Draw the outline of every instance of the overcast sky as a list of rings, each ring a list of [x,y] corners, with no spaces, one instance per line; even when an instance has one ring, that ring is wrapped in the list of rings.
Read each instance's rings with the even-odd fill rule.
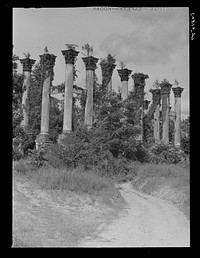
[[[98,58],[104,58],[109,53],[116,55],[117,63],[117,69],[119,69],[119,62],[123,61],[128,69],[132,70],[132,74],[136,72],[144,73],[149,75],[149,79],[146,80],[146,85],[145,90],[148,94],[147,99],[151,100],[152,95],[149,90],[156,79],[160,81],[166,78],[172,84],[176,78],[184,89],[182,96],[182,118],[188,116],[189,112],[189,9],[185,7],[183,8],[161,8],[154,10],[147,8],[142,8],[142,10],[128,9],[122,10],[112,9],[102,10],[93,7],[89,8],[52,8],[32,9],[13,8],[13,37],[14,53],[23,59],[23,52],[29,52],[32,58],[39,61],[39,55],[43,54],[45,45],[48,47],[50,54],[54,54],[57,56],[54,70],[55,74],[53,85],[57,85],[65,81],[65,62],[61,50],[66,49],[65,45],[66,43],[78,45],[77,51],[80,51],[76,65],[76,68],[79,70],[76,84],[81,87],[85,86],[85,68],[81,57],[83,57],[81,48],[84,44],[88,43],[94,47],[94,56]],[[121,84],[116,68],[113,74],[113,87],[116,91]],[[99,64],[96,73],[101,84],[101,70]],[[133,85],[133,81],[131,77],[129,80],[129,90],[131,90]],[[171,92],[171,98],[172,110],[174,101],[173,94]],[[22,67],[19,63],[19,72],[22,72]]]

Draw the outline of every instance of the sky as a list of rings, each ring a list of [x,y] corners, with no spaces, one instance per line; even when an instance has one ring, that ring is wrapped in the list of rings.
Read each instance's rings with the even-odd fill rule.
[[[94,49],[94,56],[100,59],[106,57],[108,53],[115,55],[117,66],[114,71],[112,80],[113,88],[117,91],[121,84],[120,78],[117,72],[120,62],[124,62],[127,68],[133,71],[131,73],[141,73],[148,74],[149,78],[146,81],[145,92],[147,92],[146,99],[152,100],[152,95],[149,91],[152,87],[155,80],[161,81],[165,78],[172,84],[174,84],[175,79],[179,82],[179,86],[184,88],[182,95],[182,118],[186,118],[189,114],[189,10],[187,7],[151,8],[121,8],[83,7],[79,8],[13,8],[13,42],[14,48],[12,52],[21,58],[24,58],[23,53],[29,52],[32,59],[39,61],[39,55],[44,54],[44,46],[48,47],[49,53],[57,56],[54,71],[55,75],[53,83],[55,86],[65,81],[65,62],[61,51],[66,49],[65,44],[74,44],[78,45],[77,50],[79,53],[76,65],[77,72],[78,77],[75,84],[81,87],[85,87],[85,79],[86,75],[83,61],[82,46],[88,42]],[[96,73],[100,84],[102,79],[100,65],[97,64]],[[128,83],[129,91],[133,89],[133,80],[131,76]],[[174,110],[174,97],[172,92],[169,99]],[[22,73],[22,67],[19,62],[18,72]]]

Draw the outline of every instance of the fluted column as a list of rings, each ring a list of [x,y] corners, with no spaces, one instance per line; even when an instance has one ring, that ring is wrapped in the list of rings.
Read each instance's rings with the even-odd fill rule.
[[[65,71],[65,88],[64,105],[64,109],[63,128],[63,132],[61,133],[65,134],[72,131],[72,117],[73,97],[73,72],[75,59],[77,56],[79,52],[72,49],[68,49],[70,50],[63,50],[61,51],[63,55],[65,58],[65,62],[66,66]]]
[[[145,79],[147,79],[150,77],[146,74],[140,73],[135,73],[131,76],[134,82],[134,92],[136,107],[137,112],[138,110],[135,121],[135,125],[137,125],[141,127],[141,132],[139,136],[138,135],[138,140],[143,140],[143,118],[144,114],[143,111],[144,99],[144,95]]]
[[[97,68],[96,63],[97,63],[99,59],[92,56],[88,56],[90,57],[86,57],[82,58],[86,68],[86,84],[87,96],[85,110],[85,124],[88,128],[88,129],[92,128],[93,124],[93,99],[94,81],[94,70]]]
[[[161,94],[161,90],[159,89],[150,89],[150,91],[152,94],[153,105],[155,106],[154,109],[155,109],[154,114],[154,139],[156,143],[159,143],[160,141],[160,106]]]
[[[40,62],[42,67],[43,75],[43,81],[42,102],[41,121],[41,131],[39,135],[37,136],[36,141],[36,146],[37,146],[43,143],[47,143],[50,142],[49,139],[49,123],[50,103],[50,90],[51,82],[53,79],[53,70],[55,63],[56,56],[52,54],[46,53],[42,55],[40,55]]]
[[[31,71],[32,67],[34,64],[36,60],[30,59],[28,56],[27,58],[21,59],[20,60],[21,63],[23,67],[23,73],[24,77],[23,86],[22,105],[23,119],[21,123],[21,125],[24,129],[24,130],[28,127],[29,123],[29,109],[28,94],[30,86],[31,78]]]
[[[126,68],[122,69],[119,69],[117,70],[120,77],[122,83],[121,92],[122,99],[125,100],[128,98],[128,82],[130,75],[132,71],[133,70],[130,70]]]
[[[160,87],[161,87],[161,91],[162,109],[162,142],[165,144],[169,144],[169,121],[170,103],[170,95],[172,84],[165,80],[166,81],[161,82]]]
[[[181,142],[181,128],[180,130],[181,124],[181,95],[184,89],[180,87],[175,87],[177,88],[172,88],[173,94],[174,92],[175,102],[175,129],[174,142],[175,146],[180,146]]]

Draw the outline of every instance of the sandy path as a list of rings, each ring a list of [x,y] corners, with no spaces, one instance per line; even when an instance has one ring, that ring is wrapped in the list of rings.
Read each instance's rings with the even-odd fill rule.
[[[114,247],[118,246],[123,247],[152,247],[156,246],[163,247],[176,247],[180,246],[185,247],[190,246],[190,235],[189,222],[184,215],[177,208],[158,198],[143,194],[133,189],[130,183],[126,183],[120,186],[120,191],[127,203],[127,208],[125,214],[118,219],[114,221],[111,225],[106,228],[102,228],[96,239],[86,238],[80,246],[85,247]]]

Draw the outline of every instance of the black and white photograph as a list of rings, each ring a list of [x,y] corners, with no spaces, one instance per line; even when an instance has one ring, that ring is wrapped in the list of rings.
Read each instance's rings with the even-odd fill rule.
[[[20,7],[12,8],[12,171],[12,248],[57,247],[101,248],[108,247],[190,247],[190,84],[190,44],[196,40],[195,13],[190,11],[189,7],[142,7],[88,6],[84,7],[48,8]]]

